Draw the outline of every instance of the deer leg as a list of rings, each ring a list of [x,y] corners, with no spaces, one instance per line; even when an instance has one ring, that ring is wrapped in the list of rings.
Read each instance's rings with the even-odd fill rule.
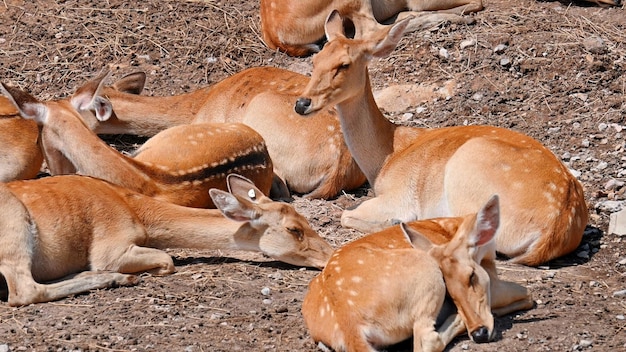
[[[450,315],[438,329],[439,337],[442,342],[445,347],[455,338],[460,335],[464,334],[466,331],[466,327],[460,315],[455,313],[455,314]]]
[[[396,209],[395,204],[391,203],[386,203],[385,198],[377,197],[365,201],[353,209],[347,209],[342,213],[341,220],[342,226],[352,228],[366,233],[378,231],[401,222],[416,220],[409,214],[402,214],[402,209]]]
[[[526,288],[516,283],[502,280],[498,278],[495,261],[491,260],[484,260],[481,264],[485,269],[490,277],[491,305],[492,313],[497,316],[501,316],[509,314],[516,311],[531,309],[534,305],[534,301]]]
[[[123,253],[119,255],[117,259],[108,265],[100,265],[92,263],[92,268],[97,270],[100,269],[125,273],[131,273],[148,272],[154,275],[167,275],[176,271],[171,256],[162,250],[134,245],[130,245]]]
[[[137,276],[111,272],[95,273],[93,275],[78,277],[61,281],[51,284],[41,284],[36,282],[33,278],[29,270],[26,266],[22,265],[18,267],[9,267],[4,264],[0,270],[6,280],[9,292],[8,299],[9,306],[21,306],[36,303],[49,302],[76,294],[83,293],[91,290],[119,286],[129,286],[137,284],[140,280]]]
[[[439,334],[435,329],[435,322],[433,319],[419,318],[414,324],[413,328],[414,344],[414,351],[416,352],[420,351],[429,352],[440,352],[444,350],[445,346]]]

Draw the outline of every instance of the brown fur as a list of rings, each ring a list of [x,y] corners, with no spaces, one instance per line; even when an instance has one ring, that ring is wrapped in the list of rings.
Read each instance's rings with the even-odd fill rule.
[[[230,193],[215,189],[210,190],[211,196],[220,210],[189,208],[158,200],[104,181],[84,176],[69,175],[0,184],[0,225],[3,231],[0,241],[0,272],[7,281],[9,292],[8,304],[15,306],[48,301],[97,288],[135,284],[139,280],[133,274],[145,271],[158,275],[172,274],[175,270],[172,258],[162,250],[167,248],[234,249],[262,252],[273,258],[296,265],[323,267],[332,251],[331,247],[312,230],[306,219],[287,204],[272,201],[248,180],[236,175],[230,175],[227,180]],[[56,284],[41,283],[60,279]],[[62,279],[78,273],[77,277]]]
[[[370,86],[367,64],[372,57],[382,57],[392,52],[409,22],[405,19],[367,39],[349,39],[344,36],[341,17],[335,13],[329,17],[326,29],[330,39],[326,47],[313,58],[314,68],[309,84],[296,104],[296,110],[303,115],[336,104],[347,145],[372,186],[376,197],[362,203],[355,209],[343,211],[342,224],[365,232],[377,231],[395,222],[446,216],[456,216],[473,212],[494,193],[500,196],[502,207],[502,222],[500,234],[497,239],[497,251],[522,264],[535,266],[571,252],[579,245],[588,219],[588,215],[582,186],[548,148],[530,137],[514,131],[490,126],[463,126],[434,129],[412,128],[394,125],[382,115],[375,103]]]

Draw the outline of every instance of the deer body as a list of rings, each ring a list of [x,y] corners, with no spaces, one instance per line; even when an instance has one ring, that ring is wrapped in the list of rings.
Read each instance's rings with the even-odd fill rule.
[[[280,0],[261,0],[260,5],[261,24],[263,37],[267,46],[272,49],[278,49],[292,56],[305,56],[319,51],[324,37],[324,23],[327,17],[333,10],[337,10],[341,15],[350,18],[354,24],[356,36],[364,36],[383,27],[379,24],[414,15],[420,15],[413,19],[411,24],[412,30],[423,29],[444,21],[459,22],[465,21],[460,15],[482,10],[482,0],[453,0],[449,1],[427,0]]]
[[[43,155],[38,144],[39,136],[39,131],[36,123],[24,120],[20,118],[19,113],[8,99],[0,96],[0,182],[7,182],[20,179],[28,179],[36,177],[41,168],[43,160]]]
[[[230,193],[212,188],[211,196],[220,210],[189,208],[158,200],[98,179],[75,175],[67,175],[15,182],[0,185],[0,198],[3,208],[0,220],[4,233],[0,240],[0,272],[7,280],[10,305],[21,305],[52,300],[96,288],[137,283],[137,278],[129,274],[146,271],[159,275],[171,274],[175,269],[171,258],[162,248],[233,249],[262,252],[274,258],[296,265],[323,267],[332,251],[331,247],[311,229],[307,221],[289,205],[271,201],[248,180],[232,175],[228,179]],[[54,284],[40,284],[47,281],[56,280],[85,271],[90,271]]]
[[[303,304],[302,312],[311,335],[315,341],[320,341],[338,351],[370,351],[397,343],[414,336],[414,351],[442,351],[449,342],[466,328],[475,342],[489,342],[493,336],[493,319],[490,305],[491,301],[490,274],[479,264],[484,258],[495,257],[495,247],[492,241],[498,226],[499,216],[497,197],[492,197],[478,213],[462,217],[424,220],[387,228],[352,242],[335,251],[322,273],[312,280]],[[444,304],[447,289],[458,310],[458,316],[440,317],[446,320],[437,332],[434,326]]]
[[[308,77],[291,71],[270,67],[259,67],[245,70],[211,86],[181,95],[163,97],[143,96],[137,95],[143,88],[146,76],[142,73],[134,73],[122,78],[109,87],[103,87],[97,100],[110,102],[113,109],[106,114],[99,115],[95,109],[83,110],[81,114],[87,125],[98,134],[130,134],[151,136],[166,128],[183,124],[218,122],[234,122],[243,123],[251,127],[263,137],[272,160],[275,173],[284,180],[293,192],[304,194],[308,198],[328,198],[336,196],[342,190],[353,190],[365,183],[365,177],[350,154],[342,136],[334,108],[324,109],[313,115],[310,120],[301,119],[293,110],[292,105],[308,82]]]
[[[93,102],[100,81],[82,88],[71,100],[40,102],[25,92],[5,87],[5,94],[13,99],[22,117],[34,120],[42,127],[43,148],[50,169],[56,174],[68,172],[72,169],[83,175],[97,177],[138,192],[177,204],[195,207],[214,207],[207,191],[212,188],[226,189],[226,175],[235,171],[251,179],[265,194],[269,194],[274,177],[271,160],[262,137],[251,128],[242,124],[200,124],[192,126],[178,126],[155,137],[155,141],[148,141],[140,152],[137,160],[121,154],[107,145],[95,134],[87,128],[75,109],[81,109]],[[64,161],[69,160],[71,167]]]
[[[379,230],[397,221],[409,221],[431,217],[456,216],[474,211],[493,194],[499,194],[502,205],[501,231],[497,239],[497,250],[516,262],[528,265],[537,265],[573,251],[580,243],[588,217],[582,186],[550,151],[534,139],[517,132],[490,126],[470,126],[435,129],[412,129],[397,126],[386,120],[375,104],[370,87],[367,63],[372,56],[383,56],[391,52],[401,37],[407,20],[401,21],[368,40],[350,40],[343,35],[339,16],[334,13],[328,18],[327,29],[331,39],[325,49],[314,57],[314,69],[310,83],[296,105],[296,110],[304,115],[330,104],[336,104],[346,141],[355,159],[373,187],[376,197],[342,214],[342,224],[366,232]]]

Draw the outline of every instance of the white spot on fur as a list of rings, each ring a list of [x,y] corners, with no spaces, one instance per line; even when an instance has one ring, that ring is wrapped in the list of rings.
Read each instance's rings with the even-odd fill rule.
[[[351,279],[351,281],[355,283],[359,283],[363,281],[363,278],[359,276],[353,276]]]

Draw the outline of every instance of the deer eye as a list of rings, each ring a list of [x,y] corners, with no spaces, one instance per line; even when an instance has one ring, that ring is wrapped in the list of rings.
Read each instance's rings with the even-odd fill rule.
[[[350,66],[350,64],[343,64],[339,66],[337,70],[340,72],[340,71],[344,71],[348,69]]]
[[[469,282],[470,286],[475,286],[478,282],[478,278],[474,271],[473,270],[469,277]]]
[[[291,233],[291,234],[295,236],[300,240],[302,240],[304,236],[303,237],[303,233],[302,229],[295,227],[290,227],[286,229]]]

